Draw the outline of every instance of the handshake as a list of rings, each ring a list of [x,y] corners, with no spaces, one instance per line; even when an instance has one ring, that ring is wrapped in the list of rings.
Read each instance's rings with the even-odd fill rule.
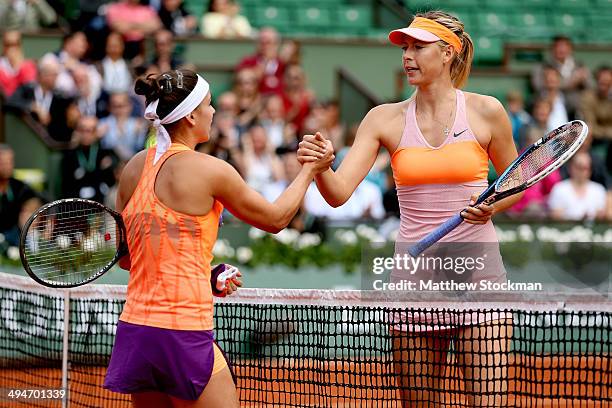
[[[314,172],[314,174],[319,174],[328,170],[335,159],[334,150],[331,141],[322,136],[320,132],[318,132],[314,135],[304,135],[303,140],[299,143],[299,147],[297,153],[297,159],[304,167]]]

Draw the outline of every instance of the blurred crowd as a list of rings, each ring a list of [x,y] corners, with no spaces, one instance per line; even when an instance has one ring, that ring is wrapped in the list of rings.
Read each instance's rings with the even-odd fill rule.
[[[612,65],[602,65],[593,72],[575,58],[572,40],[564,35],[553,38],[548,59],[535,67],[531,75],[533,97],[527,109],[522,93],[511,91],[506,97],[508,113],[512,124],[513,136],[519,152],[535,142],[546,133],[571,120],[580,119],[587,123],[589,130],[586,142],[568,164],[550,174],[541,182],[527,190],[520,202],[508,211],[508,215],[518,218],[568,220],[578,221],[587,220],[612,220],[612,153],[610,146],[612,139]]]
[[[36,62],[25,58],[19,31],[53,25],[60,14],[44,0],[0,1],[0,21],[4,21],[3,48],[0,63],[0,85],[6,110],[29,115],[46,128],[50,137],[65,145],[61,167],[61,196],[93,199],[113,207],[116,184],[125,163],[137,152],[152,143],[148,122],[143,119],[144,100],[133,92],[134,79],[138,76],[181,68],[198,69],[182,57],[175,43],[175,37],[198,33],[211,38],[254,38],[255,49],[237,64],[230,89],[212,97],[216,109],[210,141],[197,149],[231,163],[248,183],[269,200],[274,200],[296,176],[300,167],[295,154],[301,136],[319,131],[332,141],[337,157],[334,168],[338,166],[355,139],[358,124],[342,123],[338,101],[320,99],[308,85],[308,73],[303,69],[299,41],[283,39],[272,27],[254,31],[233,0],[213,0],[202,17],[190,15],[181,0],[149,0],[148,4],[135,0],[84,2],[74,29],[64,36],[60,49],[49,52]],[[510,91],[506,99],[515,142],[520,151],[550,130],[572,119],[584,119],[590,127],[589,139],[571,162],[528,191],[520,202],[508,212],[509,216],[522,219],[593,220],[612,219],[612,155],[609,148],[612,137],[612,69],[605,65],[593,72],[574,59],[571,39],[559,36],[553,41],[549,60],[536,67],[532,76],[533,97],[527,102],[522,92]],[[290,226],[301,231],[320,232],[326,223],[368,219],[397,221],[399,210],[387,153],[381,152],[372,170],[347,203],[339,208],[330,208],[313,184],[306,195],[302,209]],[[9,230],[23,221],[23,212],[36,207],[46,199],[13,179],[12,150],[3,144],[0,148],[0,216],[4,223],[0,229],[8,237],[13,237]],[[147,38],[152,38],[153,49],[147,50]]]

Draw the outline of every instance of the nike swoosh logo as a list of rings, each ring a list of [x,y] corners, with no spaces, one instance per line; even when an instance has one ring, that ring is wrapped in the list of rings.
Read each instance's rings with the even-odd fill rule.
[[[462,134],[468,130],[466,129],[464,129],[464,130],[458,133],[454,133],[453,136],[456,137],[460,136]]]

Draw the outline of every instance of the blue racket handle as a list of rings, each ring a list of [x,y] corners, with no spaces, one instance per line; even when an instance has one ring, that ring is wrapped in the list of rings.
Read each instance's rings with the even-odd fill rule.
[[[417,256],[442,238],[453,230],[463,222],[462,216],[458,214],[450,218],[436,229],[429,234],[420,241],[408,249],[408,253],[413,257]]]

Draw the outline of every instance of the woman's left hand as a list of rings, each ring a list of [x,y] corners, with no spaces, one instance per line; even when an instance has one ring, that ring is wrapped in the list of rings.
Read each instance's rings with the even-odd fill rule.
[[[225,263],[225,271],[220,274],[217,278],[216,287],[218,293],[214,296],[220,297],[224,297],[230,295],[242,286],[241,273],[236,267]]]
[[[476,201],[480,194],[481,193],[474,193],[471,197],[469,206],[464,209],[461,214],[465,222],[472,224],[484,224],[489,221],[494,214],[494,209],[493,205],[489,205],[482,203],[477,206],[472,206]]]

